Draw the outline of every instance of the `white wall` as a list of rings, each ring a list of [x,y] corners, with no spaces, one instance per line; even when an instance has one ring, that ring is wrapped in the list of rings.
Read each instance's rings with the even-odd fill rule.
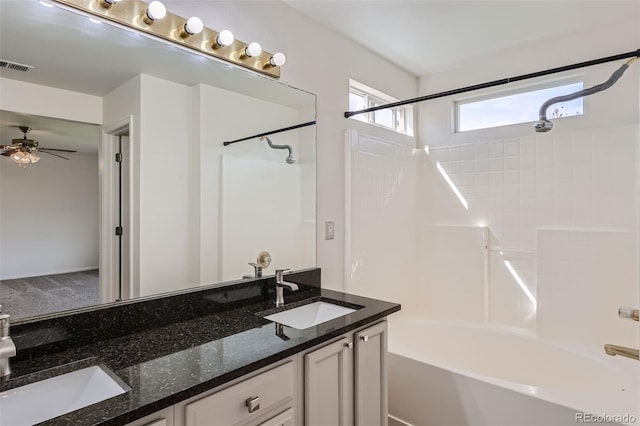
[[[97,96],[34,84],[0,77],[0,109],[20,113],[98,124],[102,124],[102,98]]]
[[[231,29],[238,39],[245,41],[258,40],[266,51],[282,51],[286,53],[288,61],[282,72],[281,81],[314,93],[318,94],[317,125],[317,178],[317,265],[322,268],[324,287],[344,290],[345,251],[344,247],[345,229],[344,212],[345,208],[344,129],[360,128],[358,121],[345,119],[343,114],[348,108],[348,78],[355,79],[400,99],[415,97],[417,90],[417,79],[400,67],[386,61],[364,48],[340,36],[316,23],[280,1],[250,1],[184,2],[166,1],[167,9],[182,16],[199,15],[208,26]],[[324,220],[334,220],[336,225],[336,239],[328,241],[324,239]]]
[[[191,127],[191,89],[187,86],[145,75],[141,75],[141,109],[139,146],[140,174],[139,206],[140,224],[140,296],[192,287],[196,282],[190,282],[189,256],[194,249],[189,243],[189,225],[191,209],[189,202],[189,155]]]
[[[68,167],[63,174],[53,173],[56,159],[45,155],[42,161],[28,170],[17,169],[16,164],[6,159],[0,162],[0,185],[2,189],[0,196],[0,261],[0,278],[7,279],[12,277],[36,275],[93,268],[97,267],[97,212],[98,206],[95,202],[98,198],[98,166],[96,157],[72,155],[74,161],[64,162]],[[9,111],[98,124],[102,124],[102,99],[98,97],[0,77],[0,109]],[[47,204],[59,209],[59,199],[52,196],[61,189],[62,198],[73,199],[71,205],[79,208],[81,198],[72,197],[73,189],[86,196],[87,206],[70,212],[58,228],[46,214]],[[27,217],[39,219],[38,224],[32,224],[27,232],[28,239],[19,237],[21,242],[16,241],[16,227],[8,223],[21,223]],[[79,224],[79,233],[68,235],[69,227],[76,220]],[[32,261],[34,251],[37,259],[43,259],[41,264]],[[58,245],[62,241],[69,242],[64,250]],[[54,256],[48,256],[55,244],[57,248]],[[29,192],[18,189],[28,186],[35,196]],[[48,203],[39,204],[38,200],[48,200]],[[16,199],[25,201],[16,205]],[[27,206],[37,209],[29,212]],[[94,229],[88,229],[93,222]],[[42,235],[50,235],[46,240]],[[27,193],[31,197],[25,200]],[[74,180],[75,175],[80,182]]]
[[[389,131],[372,136],[373,127],[365,130],[347,132],[347,226],[347,255],[346,288],[348,292],[401,303],[404,309],[415,306],[418,299],[416,282],[418,278],[418,247],[417,172],[420,165],[417,157],[411,156],[415,145],[414,138],[395,134]]]
[[[131,155],[130,192],[132,217],[131,218],[131,260],[130,264],[133,296],[139,295],[140,272],[140,200],[138,195],[140,191],[140,169],[137,165],[140,157],[140,128],[141,106],[141,76],[137,75],[103,97],[103,125],[108,128],[122,122],[131,120],[131,127],[129,131],[129,137],[131,149]],[[111,192],[110,183],[105,178],[101,184],[101,191]],[[101,241],[101,248],[105,252],[111,248],[109,241]],[[105,218],[100,219],[104,227]],[[104,165],[101,164],[101,168],[104,172]],[[106,268],[107,264],[100,266]]]
[[[261,251],[265,250],[271,253],[274,263],[264,274],[272,273],[277,268],[301,269],[315,264],[313,249],[315,245],[315,198],[303,189],[315,185],[314,163],[305,158],[305,150],[313,149],[314,143],[309,144],[308,133],[302,130],[278,134],[270,137],[275,144],[292,146],[296,163],[291,165],[284,162],[288,151],[270,149],[266,142],[255,139],[223,147],[222,142],[244,136],[309,120],[308,112],[205,85],[198,85],[198,93],[200,118],[198,139],[194,140],[193,149],[199,150],[200,206],[201,283],[205,284],[227,280],[238,279],[244,275],[251,275],[253,269],[246,263],[254,262]],[[255,206],[259,206],[262,215],[257,216]]]
[[[11,161],[0,161],[0,195],[1,217],[1,279],[8,279],[70,272],[98,268],[98,155],[80,155],[70,153],[67,161],[43,154],[40,162],[23,169]]]
[[[309,163],[299,148],[308,136],[307,132],[290,132],[272,137],[275,144],[291,144],[298,161],[292,166],[285,163],[286,151],[271,149],[258,139],[224,148],[221,142],[274,127],[285,126],[303,119],[308,112],[204,85],[187,86],[141,74],[110,93],[104,100],[105,122],[111,125],[132,116],[133,176],[134,224],[133,239],[140,249],[137,263],[139,295],[147,295],[239,278],[252,271],[247,262],[254,261],[261,250],[272,251],[278,267],[304,268],[316,263],[313,251],[300,251],[299,246],[314,248],[315,224],[315,197],[303,191],[315,182],[314,163]],[[293,176],[285,173],[288,192],[264,198],[283,189],[277,182],[272,192],[267,191],[265,176],[256,175],[257,169],[239,171],[221,168],[222,155],[241,155],[267,161],[273,165],[268,171],[295,172]],[[256,226],[259,221],[253,207],[257,204],[276,212],[279,205],[289,212],[265,219],[263,226],[247,233],[247,226]],[[250,174],[261,181],[252,184],[241,183]],[[226,191],[226,199],[222,199],[221,183]],[[311,216],[300,222],[303,212]],[[279,241],[289,241],[285,248]],[[296,217],[296,223],[292,223],[292,214]],[[226,212],[226,223],[221,223]]]
[[[489,93],[489,90],[422,103],[419,108],[420,144],[430,146],[430,155],[424,158],[420,194],[420,214],[422,218],[420,256],[432,273],[424,276],[420,284],[424,312],[435,316],[460,318],[461,311],[466,319],[492,322],[524,328],[539,335],[598,345],[610,340],[637,347],[638,333],[616,320],[617,307],[638,301],[638,148],[640,141],[640,68],[635,63],[610,90],[585,98],[585,115],[553,120],[556,127],[549,133],[535,133],[530,123],[459,133],[453,133],[453,101]],[[639,21],[579,34],[484,58],[458,68],[420,78],[420,94],[427,94],[624,52],[636,49],[640,40]],[[621,65],[621,61],[554,76],[581,75],[587,88],[605,80]],[[464,208],[436,169],[436,162],[440,163],[467,201],[470,209]],[[525,287],[536,299],[536,304],[531,301],[504,262],[510,262]],[[586,317],[593,322],[588,325],[581,319]],[[430,301],[438,294],[437,306]]]

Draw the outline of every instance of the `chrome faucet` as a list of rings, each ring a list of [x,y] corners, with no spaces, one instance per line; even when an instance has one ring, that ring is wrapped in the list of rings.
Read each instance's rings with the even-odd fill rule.
[[[285,304],[284,297],[284,290],[283,292],[284,286],[288,288],[292,291],[297,291],[299,288],[297,284],[284,281],[283,278],[283,274],[285,271],[289,271],[288,267],[287,269],[278,269],[275,271],[276,289],[276,307],[280,307]]]
[[[263,271],[263,267],[259,264],[252,262],[247,263],[254,268],[254,274],[253,276],[249,275],[245,275],[241,278],[246,279],[254,279],[261,278],[262,276]]]
[[[9,322],[10,315],[6,314],[1,314],[1,304],[0,307],[0,380],[10,375],[11,371],[9,360],[12,357],[16,355],[16,347],[10,336],[9,332],[10,320]]]
[[[609,344],[604,344],[604,350],[607,355],[614,356],[618,355],[632,359],[636,360],[640,360],[640,351],[636,349],[620,346]],[[638,322],[640,319],[640,310],[626,307],[621,307],[618,311],[618,316],[624,319],[628,319]]]
[[[604,350],[607,355],[613,356],[618,355],[626,357],[632,359],[636,360],[640,360],[640,351],[637,349],[608,344],[604,344]]]

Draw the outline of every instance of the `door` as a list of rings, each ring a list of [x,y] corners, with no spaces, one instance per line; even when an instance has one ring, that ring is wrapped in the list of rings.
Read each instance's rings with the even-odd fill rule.
[[[130,174],[129,137],[128,132],[118,136],[118,145],[116,155],[116,200],[116,215],[117,219],[116,232],[116,252],[115,259],[117,263],[117,271],[116,275],[117,287],[117,299],[120,300],[132,298],[130,283],[130,238],[131,230],[129,225],[130,221],[130,210],[129,206],[130,194]]]
[[[387,369],[386,364],[387,342],[387,329],[386,320],[359,332],[355,333],[355,371],[354,375],[355,387],[355,426],[388,426],[387,385]]]
[[[304,356],[305,379],[304,394],[305,426],[349,426],[353,424],[351,407],[352,401],[352,389],[351,342],[345,337],[340,340],[309,353]]]
[[[103,139],[100,149],[100,185],[101,189],[100,204],[100,298],[103,303],[132,298],[137,296],[138,292],[132,279],[134,267],[132,263],[133,232],[132,207],[133,180],[132,143],[130,133],[132,123],[130,118],[103,128]]]

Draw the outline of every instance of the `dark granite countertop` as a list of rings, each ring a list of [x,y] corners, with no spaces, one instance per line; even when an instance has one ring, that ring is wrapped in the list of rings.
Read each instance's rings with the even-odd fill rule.
[[[283,330],[285,337],[276,334],[276,324],[255,314],[275,307],[271,299],[251,300],[229,309],[133,333],[73,346],[52,352],[17,360],[12,367],[21,374],[11,380],[12,384],[3,386],[3,391],[43,377],[43,370],[79,361],[105,364],[132,389],[126,393],[42,423],[46,425],[123,425],[257,370],[270,364],[379,319],[399,310],[398,304],[312,287],[303,287],[299,292],[287,293],[287,307],[314,297],[330,299],[344,305],[357,305],[363,307],[352,313],[310,328],[299,330],[285,326]],[[61,374],[54,369],[50,375]]]

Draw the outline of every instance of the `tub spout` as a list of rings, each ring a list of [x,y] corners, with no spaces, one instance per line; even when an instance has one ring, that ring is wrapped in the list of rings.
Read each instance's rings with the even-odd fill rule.
[[[636,360],[640,360],[640,353],[638,349],[634,349],[610,344],[604,344],[604,350],[606,354],[612,356],[619,355]]]

